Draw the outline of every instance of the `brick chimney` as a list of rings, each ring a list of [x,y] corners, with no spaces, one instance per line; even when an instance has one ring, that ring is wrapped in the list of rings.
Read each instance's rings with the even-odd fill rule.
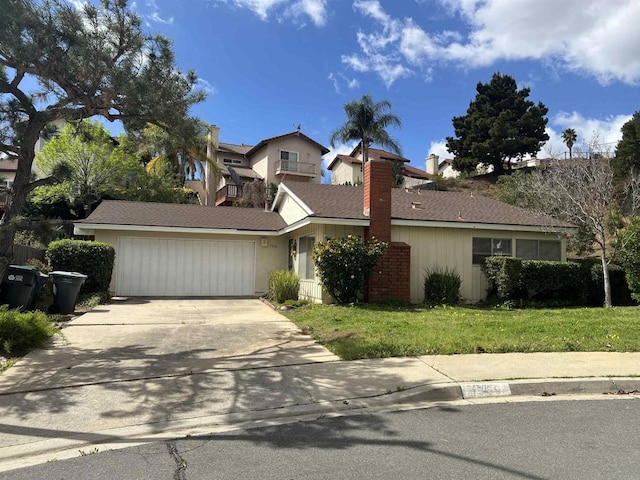
[[[370,217],[370,224],[366,232],[367,241],[374,237],[380,241],[391,242],[391,199],[392,177],[392,165],[389,161],[369,160],[364,166],[364,215]]]
[[[400,300],[408,303],[410,299],[410,259],[411,247],[405,243],[397,242],[391,242],[391,210],[392,188],[392,162],[377,160],[370,160],[364,166],[364,214],[369,217],[369,225],[365,230],[365,236],[368,241],[375,237],[378,240],[386,242],[388,246],[374,270],[368,278],[364,301],[372,303],[378,303],[393,299]]]

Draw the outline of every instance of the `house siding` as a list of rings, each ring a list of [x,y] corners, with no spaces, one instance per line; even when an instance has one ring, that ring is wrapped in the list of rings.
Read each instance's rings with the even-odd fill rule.
[[[333,168],[332,171],[332,184],[337,185],[351,184],[353,185],[362,183],[363,175],[360,169],[360,165],[347,164],[340,159]]]
[[[187,234],[179,234],[159,232],[102,230],[95,230],[95,240],[104,242],[114,247],[117,256],[118,240],[121,237],[154,238],[187,239],[245,241],[254,241],[256,245],[255,280],[255,296],[261,295],[267,292],[269,273],[275,270],[282,270],[287,268],[287,240],[282,237],[263,237],[255,235],[244,235],[240,237],[236,235]],[[114,269],[110,289],[111,294],[115,292],[117,273],[117,260]],[[267,238],[267,246],[261,246],[261,238]]]
[[[293,136],[291,136],[269,142],[260,152],[265,151],[269,160],[264,176],[269,182],[276,183],[280,183],[281,178],[276,177],[276,168],[280,158],[280,151],[283,150],[298,152],[298,162],[315,164],[315,177],[310,177],[304,176],[298,177],[292,174],[286,174],[285,178],[292,179],[298,178],[300,180],[316,184],[320,184],[321,180],[321,150],[304,139]]]
[[[279,206],[278,212],[284,220],[289,225],[305,218],[307,214],[299,204],[288,195],[285,195],[282,202]]]
[[[411,247],[411,267],[410,271],[411,303],[421,303],[424,299],[424,285],[425,269],[436,267],[446,267],[457,270],[462,280],[461,295],[464,302],[476,302],[486,298],[487,281],[479,266],[472,265],[472,238],[477,237],[488,237],[511,238],[514,246],[517,239],[527,239],[554,240],[559,238],[555,235],[535,232],[515,232],[500,230],[491,230],[424,227],[416,227],[394,226],[392,230],[392,241],[408,243]],[[561,238],[561,250],[562,260],[566,261],[566,240]]]

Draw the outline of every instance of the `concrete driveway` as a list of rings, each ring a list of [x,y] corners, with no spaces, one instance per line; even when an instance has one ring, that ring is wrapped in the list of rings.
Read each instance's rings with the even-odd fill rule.
[[[10,458],[47,441],[46,449],[60,441],[97,441],[89,433],[112,431],[138,425],[156,425],[159,432],[167,422],[215,415],[258,410],[276,405],[293,405],[304,403],[308,396],[296,375],[282,375],[282,369],[272,367],[334,361],[338,358],[303,334],[289,320],[256,299],[130,299],[99,307],[69,323],[51,349],[32,352],[0,377],[0,460]]]
[[[69,323],[62,331],[63,337],[54,340],[55,348],[33,352],[0,378],[0,391],[9,392],[65,387],[85,384],[203,373],[219,370],[240,369],[297,364],[338,359],[334,355],[314,342],[287,319],[257,299],[129,299],[98,307]]]

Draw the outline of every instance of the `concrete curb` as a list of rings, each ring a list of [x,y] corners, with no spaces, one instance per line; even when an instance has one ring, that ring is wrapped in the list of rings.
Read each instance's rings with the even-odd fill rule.
[[[345,415],[349,413],[365,413],[369,410],[407,409],[413,407],[420,408],[433,404],[475,399],[517,396],[534,396],[543,397],[596,394],[633,395],[640,399],[640,377],[596,377],[592,378],[516,380],[504,381],[449,383],[428,384],[369,397],[348,398],[254,411],[225,414],[149,424],[135,425],[77,435],[76,439],[51,439],[18,445],[0,447],[0,472],[56,460],[77,457],[83,451],[96,448],[100,451],[118,449],[146,443],[190,436],[207,435],[242,428],[249,428],[316,419],[321,417]]]

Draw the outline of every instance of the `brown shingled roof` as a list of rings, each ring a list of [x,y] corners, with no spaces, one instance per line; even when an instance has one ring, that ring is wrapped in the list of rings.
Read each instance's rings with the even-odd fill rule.
[[[475,194],[463,192],[417,191],[402,189],[392,189],[392,219],[443,222],[493,224],[528,226],[573,227],[569,224],[548,217],[538,215],[518,207]],[[299,182],[285,182],[286,186],[313,211],[313,216],[331,218],[368,219],[363,214],[363,187],[332,185],[317,185]],[[419,203],[415,209],[412,203]]]
[[[88,218],[76,223],[170,227],[270,231],[275,231],[283,229],[286,225],[280,214],[273,212],[266,212],[262,209],[231,207],[219,207],[179,204],[170,204],[104,200]]]
[[[235,153],[240,155],[244,155],[253,148],[253,146],[244,144],[240,145],[220,142],[219,145],[218,151],[223,152]]]
[[[424,179],[429,179],[434,176],[423,170],[414,167],[410,165],[403,165],[403,175],[408,177]]]

